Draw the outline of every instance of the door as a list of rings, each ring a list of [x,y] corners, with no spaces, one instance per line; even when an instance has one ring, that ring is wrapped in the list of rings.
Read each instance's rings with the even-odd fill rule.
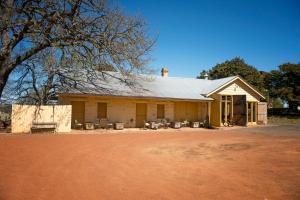
[[[175,116],[175,120],[178,121],[182,121],[186,120],[191,121],[198,121],[198,103],[192,102],[176,102],[175,105],[175,110],[174,108]]]
[[[174,117],[175,121],[184,121],[186,117],[185,114],[185,102],[175,102],[174,113]]]
[[[190,102],[186,102],[186,119],[189,121],[198,121],[198,103]]]
[[[236,124],[237,125],[246,126],[247,124],[247,110],[246,99],[246,95],[234,95],[233,98],[233,118]]]
[[[145,103],[137,103],[136,106],[136,127],[141,128],[144,126],[144,122],[146,121],[147,115],[147,104]]]
[[[157,119],[164,119],[165,117],[165,105],[163,104],[157,104]]]
[[[83,101],[73,101],[71,102],[72,108],[72,127],[74,127],[75,121],[76,120],[79,122],[77,123],[81,123],[83,124],[85,120],[84,121],[85,111],[85,102]]]

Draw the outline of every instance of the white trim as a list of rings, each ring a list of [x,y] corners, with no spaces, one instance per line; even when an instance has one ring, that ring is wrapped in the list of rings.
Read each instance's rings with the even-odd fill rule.
[[[238,76],[235,77],[235,78],[231,80],[219,87],[208,93],[206,96],[209,96],[213,94],[218,91],[227,86],[233,82],[237,80],[240,80],[241,81],[247,86],[251,89],[257,94],[264,99],[265,99],[265,97],[257,91],[250,85],[248,83]]]

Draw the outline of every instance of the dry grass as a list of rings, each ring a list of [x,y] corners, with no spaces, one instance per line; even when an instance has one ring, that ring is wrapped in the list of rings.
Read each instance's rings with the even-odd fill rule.
[[[300,123],[300,117],[298,116],[271,116],[268,118],[268,122],[269,124],[280,125],[286,125],[295,124],[299,125]]]

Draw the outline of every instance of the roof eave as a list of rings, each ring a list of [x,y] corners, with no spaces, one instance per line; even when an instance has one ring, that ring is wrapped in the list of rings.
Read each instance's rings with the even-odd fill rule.
[[[63,95],[68,95],[85,96],[93,96],[110,97],[132,98],[149,99],[158,99],[162,100],[163,99],[170,100],[187,101],[211,101],[215,100],[213,98],[204,96],[206,98],[204,99],[185,98],[181,98],[167,97],[163,97],[145,96],[135,96],[117,95],[109,95],[97,94],[81,93],[64,93],[62,92],[57,94],[58,96]]]

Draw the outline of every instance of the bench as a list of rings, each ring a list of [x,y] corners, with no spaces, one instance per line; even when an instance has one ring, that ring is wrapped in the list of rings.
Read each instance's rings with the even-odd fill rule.
[[[40,123],[34,122],[31,127],[31,133],[38,132],[51,132],[55,133],[57,125],[57,123],[53,122],[42,122]]]

